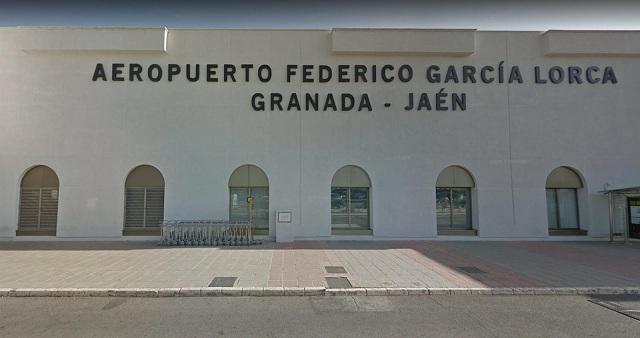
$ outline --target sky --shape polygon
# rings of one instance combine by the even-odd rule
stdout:
[[[37,1],[21,0],[0,0],[0,26],[54,26],[77,27],[90,26],[196,28],[299,28],[324,29],[338,27],[432,28],[472,28],[486,30],[608,29],[613,30],[640,30],[640,0],[598,0],[555,1],[543,0],[534,1],[526,0],[516,1],[422,0],[379,0],[269,1],[247,0],[209,1],[182,0],[130,1],[61,0]]]

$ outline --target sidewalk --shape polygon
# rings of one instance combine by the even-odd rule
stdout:
[[[209,286],[214,277],[237,277],[234,287],[328,287],[325,277],[340,276],[346,277],[354,288],[534,288],[553,287],[586,288],[617,287],[640,287],[640,243],[624,244],[611,244],[604,242],[497,242],[389,241],[367,242],[302,242],[287,244],[268,243],[247,247],[161,247],[153,243],[117,242],[0,242],[0,288],[200,288]],[[328,273],[326,266],[343,267],[346,273]]]

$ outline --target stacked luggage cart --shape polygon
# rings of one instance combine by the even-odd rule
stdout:
[[[160,245],[169,246],[239,246],[261,244],[261,241],[255,240],[253,233],[253,226],[249,223],[232,223],[222,220],[171,220],[162,222],[161,229],[161,238]]]

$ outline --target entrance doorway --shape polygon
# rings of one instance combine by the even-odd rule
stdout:
[[[363,234],[371,235],[370,208],[370,192],[371,182],[368,175],[362,168],[352,165],[348,165],[338,170],[334,175],[331,185],[331,223],[333,235],[344,235]]]
[[[626,188],[605,190],[601,192],[606,194],[609,202],[609,228],[610,226],[609,240],[612,242],[621,235],[626,242],[630,238],[640,238],[640,185]]]
[[[229,218],[230,222],[239,223],[251,223],[254,228],[254,234],[263,235],[268,235],[269,227],[269,186],[266,174],[259,167],[252,165],[243,165],[235,170],[232,174],[229,181]]]

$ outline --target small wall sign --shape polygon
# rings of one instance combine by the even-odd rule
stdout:
[[[280,223],[291,223],[292,216],[292,212],[290,211],[285,211],[283,212],[278,212],[277,215],[277,222]]]

